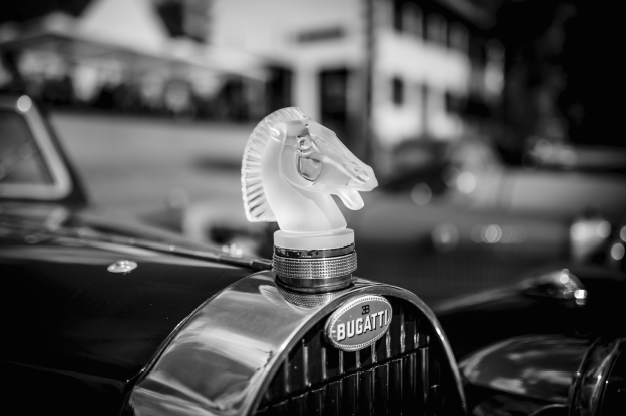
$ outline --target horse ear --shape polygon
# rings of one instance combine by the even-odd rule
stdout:
[[[294,128],[301,130],[306,124],[307,118],[298,107],[289,107],[277,111],[267,116],[256,126],[247,142],[242,163],[242,187],[245,215],[250,222],[276,221],[276,218],[267,200],[263,186],[261,167],[264,152],[272,130],[279,125],[287,126],[288,130]]]

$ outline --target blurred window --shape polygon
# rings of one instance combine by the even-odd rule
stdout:
[[[442,45],[447,45],[447,22],[445,18],[437,13],[427,15],[427,39],[435,43]]]
[[[410,34],[418,38],[423,38],[423,17],[422,10],[414,3],[405,3],[403,6],[403,14],[402,12],[403,20],[402,25],[405,32]]]
[[[404,28],[403,27],[403,18],[402,13],[403,9],[402,0],[394,0],[392,6],[393,19],[393,23],[394,29],[398,32],[402,32]]]
[[[478,35],[470,35],[469,40],[469,56],[471,61],[475,64],[481,67],[484,66],[486,59],[485,40],[482,36]]]
[[[457,94],[449,92],[446,92],[445,95],[446,111],[451,114],[455,114],[459,115],[463,113],[466,105],[463,97]]]
[[[402,105],[404,102],[404,85],[403,80],[397,77],[392,78],[392,99],[394,104],[398,105]]]
[[[350,80],[350,71],[345,68],[321,70],[319,74],[320,100],[320,109],[321,123],[335,132],[340,137],[345,138],[344,143],[350,147],[352,137],[349,133],[348,124],[348,88]]]
[[[328,28],[324,28],[312,30],[300,33],[297,36],[297,42],[302,43],[311,43],[315,42],[337,40],[345,37],[346,34],[344,29],[341,27],[332,27]]]
[[[449,46],[452,48],[460,51],[466,53],[468,52],[468,31],[466,27],[462,24],[454,22],[450,24],[449,37]]]
[[[15,112],[0,109],[0,184],[53,184],[52,176],[41,154],[38,146],[24,118]]]

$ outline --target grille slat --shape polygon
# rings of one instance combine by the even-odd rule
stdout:
[[[401,407],[403,396],[403,369],[404,369],[401,360],[393,360],[389,365],[390,372],[389,379],[390,383],[389,390],[390,397],[389,406],[389,415],[400,415],[402,411]]]
[[[383,336],[372,345],[371,347],[373,351],[372,354],[375,359],[375,363],[382,362],[388,358],[387,354],[386,341],[386,336]]]
[[[309,349],[308,345],[304,344],[302,348],[302,359],[303,385],[308,388],[311,384],[310,377],[309,371],[310,373],[309,360]]]
[[[307,410],[306,414],[313,416],[322,416],[324,413],[326,390],[324,387],[312,391],[308,396],[307,403]]]
[[[326,399],[324,408],[322,412],[325,415],[335,416],[339,416],[341,411],[341,391],[342,383],[336,382],[328,385],[325,389]]]
[[[325,346],[321,346],[320,350],[321,360],[322,365],[320,366],[321,370],[321,379],[324,380],[328,378],[328,362],[327,358],[326,351],[327,350]]]
[[[388,363],[374,368],[374,393],[373,397],[374,403],[374,409],[375,415],[386,415],[387,413],[389,392],[389,382]]]
[[[420,380],[429,380],[429,348],[425,347],[420,350],[421,368],[421,375]],[[421,383],[421,390],[420,392],[423,398],[423,402],[426,403],[428,402],[428,392],[429,386],[425,383]]]
[[[301,415],[305,414],[305,410],[307,409],[306,402],[307,398],[311,395],[308,392],[303,394],[295,397],[290,400],[288,408],[291,415]]]
[[[357,411],[358,390],[357,387],[357,375],[353,374],[345,378],[340,382],[341,384],[340,411],[342,415],[355,415]]]
[[[405,334],[404,339],[405,347],[405,351],[410,351],[418,348],[418,338],[419,334],[417,330],[417,324],[416,319],[413,315],[408,315],[404,322],[404,328]]]
[[[402,380],[403,390],[402,415],[408,415],[413,414],[419,408],[421,401],[416,399],[412,405],[410,398],[415,398],[419,397],[417,394],[416,366],[417,362],[415,353],[414,353],[402,358],[403,376],[403,382]]]
[[[348,352],[343,351],[343,371],[346,373],[357,371],[360,366],[360,351]]]
[[[326,379],[332,379],[339,376],[343,372],[342,367],[342,363],[343,359],[342,355],[342,351],[334,348],[329,347],[325,348],[326,354],[325,368],[326,370]]]
[[[359,354],[360,363],[360,367],[366,367],[370,366],[374,363],[372,355],[372,349],[371,347],[367,347],[357,351]]]
[[[391,343],[391,356],[400,356],[403,352],[401,347],[402,333],[402,323],[405,319],[403,310],[401,306],[394,304],[393,307],[393,314],[391,323],[389,327]]]
[[[287,379],[287,393],[296,392],[302,390],[306,387],[304,381],[305,381],[304,354],[304,339],[302,339],[299,346],[291,351],[289,355],[289,361],[286,366],[287,372],[286,381]]]
[[[263,415],[288,414],[301,415],[421,415],[432,405],[431,401],[441,389],[438,363],[429,346],[430,336],[430,327],[421,329],[415,307],[392,299],[393,317],[387,334],[369,347],[353,352],[343,352],[329,345],[323,335],[325,319],[321,320],[308,331],[287,355],[270,384],[256,414]]]
[[[373,374],[373,370],[369,369],[358,373],[357,395],[358,399],[358,415],[371,415],[373,411],[373,383],[374,379]]]

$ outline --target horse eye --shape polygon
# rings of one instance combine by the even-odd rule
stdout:
[[[305,157],[298,157],[298,170],[302,177],[307,180],[313,182],[317,180],[320,175],[323,166],[322,162],[316,159]]]
[[[310,149],[312,145],[311,139],[307,137],[302,137],[298,139],[297,144],[298,149],[302,151],[305,151]]]

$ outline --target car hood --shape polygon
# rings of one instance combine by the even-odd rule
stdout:
[[[3,285],[2,295],[3,359],[12,364],[48,371],[66,373],[93,380],[103,380],[121,390],[141,373],[176,330],[193,312],[221,290],[258,269],[268,267],[262,260],[236,258],[204,246],[188,244],[177,236],[90,210],[72,210],[62,206],[40,205],[6,205],[0,205],[0,267]],[[112,273],[108,269],[111,264],[123,260],[136,263],[138,267],[127,273]]]
[[[615,326],[611,316],[622,316],[625,310],[623,299],[626,289],[626,277],[623,273],[600,266],[582,266],[563,264],[555,264],[533,272],[521,279],[519,283],[448,300],[437,305],[433,308],[444,329],[450,336],[451,344],[457,358],[461,359],[480,348],[514,337],[529,334],[585,334],[590,336],[604,334],[616,331],[623,333],[623,328]],[[582,301],[574,297],[564,298],[545,296],[541,289],[545,282],[541,279],[555,271],[566,271],[570,276],[574,276],[586,293]]]

